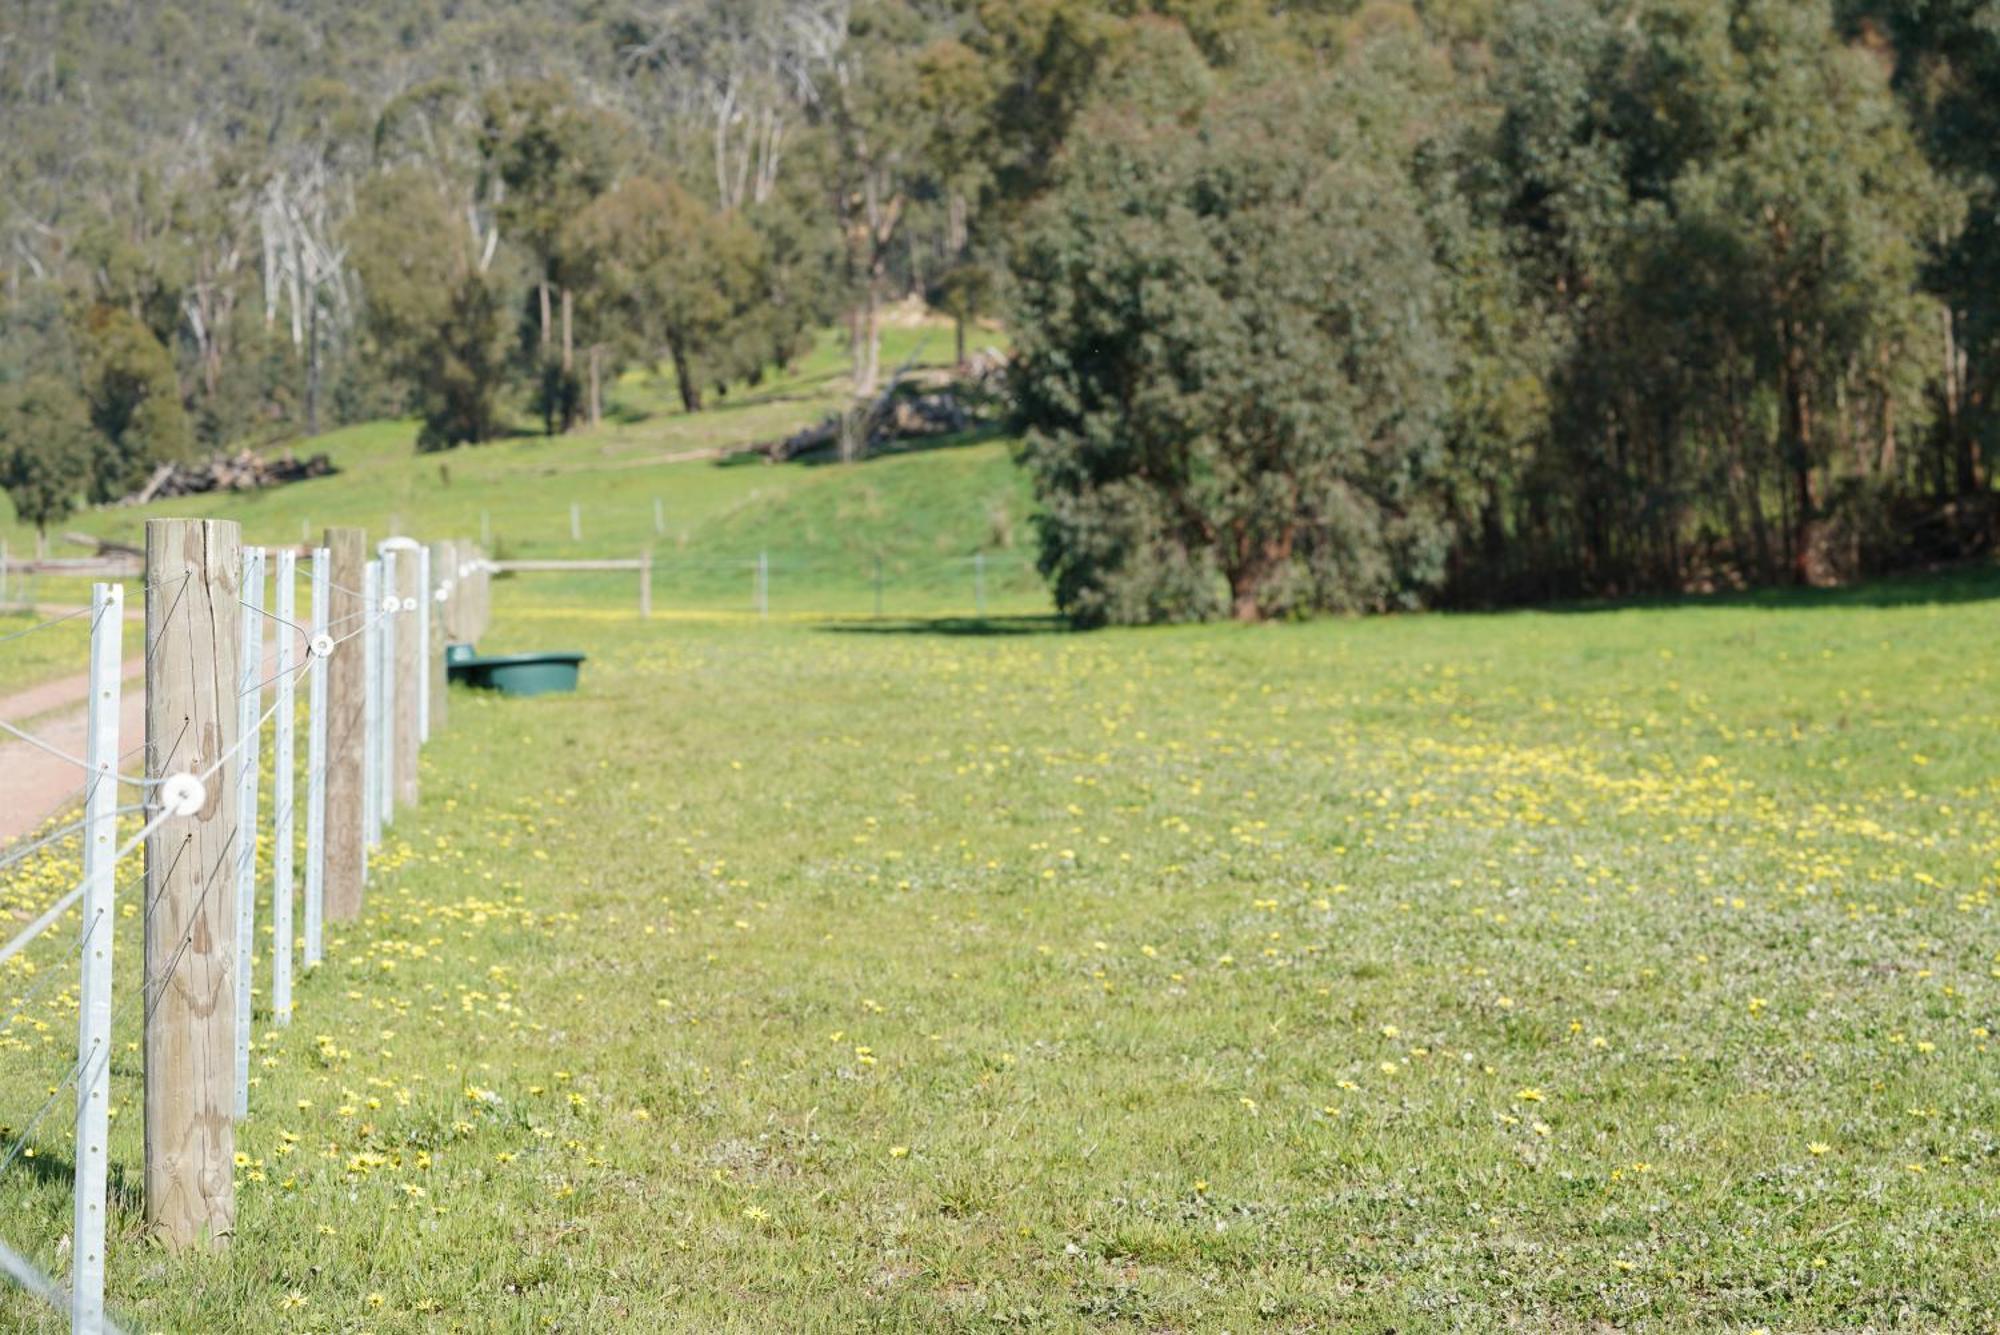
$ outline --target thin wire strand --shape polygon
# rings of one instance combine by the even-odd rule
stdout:
[[[0,950],[0,965],[17,954],[42,932],[46,930],[81,897],[85,886],[80,883]],[[252,727],[197,777],[203,785],[240,752],[247,742],[259,736],[263,726],[280,706],[276,699]],[[113,866],[174,814],[164,806],[111,856]],[[153,783],[165,783],[163,778]],[[302,675],[303,666],[296,671]]]
[[[60,1287],[26,1258],[0,1241],[0,1273],[12,1278],[22,1289],[61,1313],[67,1305],[67,1296]],[[115,1335],[116,1328],[106,1320],[106,1329]]]
[[[0,1037],[10,1032],[14,1023],[22,1016],[40,993],[55,979],[64,976],[64,971],[69,962],[80,955],[96,928],[98,922],[94,921],[80,929],[77,941],[58,958],[44,967],[41,975],[0,1026]],[[140,875],[122,888],[124,893],[128,895],[145,884],[145,872],[142,867]],[[114,888],[114,901],[119,892]]]
[[[30,1118],[20,1135],[13,1143],[4,1157],[0,1157],[0,1176],[4,1176],[5,1172],[20,1155],[42,1119],[78,1074],[82,1064],[80,1056],[63,1075],[42,1104]]]
[[[310,639],[311,633],[309,629],[277,614],[269,609],[236,596],[237,604],[247,607],[269,619],[290,628],[304,638]]]
[[[217,861],[190,913],[190,921],[166,966],[153,979],[143,981],[136,995],[143,1002],[148,988],[158,985],[154,1000],[183,956],[201,919],[199,915],[223,865],[234,866],[234,859],[227,856],[240,831],[240,826],[231,831],[218,855]],[[1,1177],[23,1151],[37,1126],[67,1087],[76,1079],[87,1057],[81,1053],[59,1080],[48,1097],[32,1116],[0,1162]],[[114,863],[150,832],[168,813],[163,812],[113,857]],[[132,996],[128,995],[126,1001],[114,1011],[110,1028],[114,1033],[119,1020],[130,1014]]]
[[[89,773],[93,769],[87,760],[67,752],[4,720],[0,720],[0,730],[12,735],[21,741],[54,757],[65,761]],[[120,782],[133,787],[147,787],[159,782],[140,776],[129,775],[113,770],[114,777]]]
[[[0,644],[4,644],[51,628],[92,612],[93,608],[86,606],[27,628],[0,637]]]
[[[89,823],[90,818],[86,815],[26,845],[7,849],[4,854],[0,854],[0,872],[5,872],[9,868],[39,850],[77,833]],[[144,810],[143,804],[132,804],[115,808],[114,815],[121,816]]]
[[[159,620],[159,624],[163,627],[170,623],[183,598],[195,572],[191,569],[183,573],[180,588],[176,591],[173,601]],[[146,649],[146,662],[149,667],[159,644],[165,640],[163,636],[155,639],[154,643],[148,645]]]

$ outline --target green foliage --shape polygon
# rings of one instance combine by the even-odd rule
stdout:
[[[570,220],[611,183],[617,160],[616,128],[611,120],[578,101],[567,84],[555,79],[507,84],[490,92],[483,102],[478,145],[489,169],[504,187],[498,212],[504,226],[518,235],[538,263],[541,276],[554,283],[564,283],[565,239]]]
[[[1943,300],[1938,322],[1945,334],[1934,354],[1939,373],[1929,387],[1938,407],[1928,442],[1933,486],[1962,494],[1990,488],[2000,459],[2000,303],[1992,295],[2000,290],[2000,19],[1991,0],[1848,0],[1841,6],[1855,44],[1879,60],[1894,60],[1894,81],[1929,163],[1965,200],[1962,223],[1927,238],[1927,288]]]
[[[1017,385],[1029,467],[1044,507],[1042,559],[1063,610],[1081,624],[1235,616],[1243,618],[1406,605],[1439,581],[1446,535],[1436,497],[1448,358],[1438,319],[1438,279],[1413,189],[1397,164],[1348,129],[1355,97],[1227,96],[1194,108],[1176,60],[1161,66],[1193,132],[1160,117],[1160,100],[1113,105],[1085,117],[1063,180],[1035,219],[1015,264],[1021,342]]]
[[[997,305],[999,279],[992,265],[976,261],[966,261],[953,266],[940,275],[930,295],[931,304],[954,320],[955,361],[961,365],[966,361],[966,328],[970,323],[994,312]]]
[[[1585,589],[1676,585],[1696,563],[1731,562],[1759,577],[1818,577],[1829,560],[1822,523],[1831,478],[1846,475],[1894,486],[1900,472],[1895,435],[1929,416],[1913,360],[1920,331],[1936,318],[1919,287],[1924,238],[1950,230],[1953,204],[1916,152],[1878,61],[1839,42],[1824,5],[1738,0],[1729,6],[1655,2],[1616,24],[1587,4],[1521,9],[1505,35],[1500,118],[1484,168],[1534,304],[1509,321],[1533,333],[1516,346],[1546,349],[1551,415],[1533,483],[1489,504],[1511,507],[1518,566],[1543,578],[1558,570]]]
[[[139,487],[157,463],[188,457],[193,444],[171,358],[150,329],[127,310],[95,305],[83,319],[83,390],[95,436],[88,478],[91,499],[107,502]]]
[[[0,483],[11,499],[17,516],[45,534],[49,526],[67,517],[73,511],[90,470],[97,439],[90,422],[88,406],[74,385],[56,376],[43,374],[14,385],[0,386]]]
[[[391,364],[411,389],[423,422],[417,447],[430,451],[489,440],[499,432],[498,392],[504,378],[508,334],[501,294],[473,251],[473,242],[443,193],[427,178],[411,169],[377,176],[368,185],[347,234],[368,299],[369,328]]]
[[[715,213],[675,184],[641,177],[630,179],[596,201],[576,221],[574,236],[578,250],[613,309],[630,350],[649,363],[662,347],[672,360],[685,409],[699,411],[704,385],[736,378],[761,364],[773,344],[768,332],[740,340],[739,323],[767,301],[759,234],[739,216]]]

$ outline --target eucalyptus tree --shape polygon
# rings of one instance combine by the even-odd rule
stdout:
[[[579,267],[591,273],[592,287],[616,315],[626,350],[649,363],[663,350],[671,361],[683,407],[690,413],[702,409],[704,386],[743,374],[749,367],[734,359],[746,352],[733,336],[734,329],[765,297],[759,236],[736,212],[717,212],[674,183],[636,176],[597,199],[578,219],[573,235]],[[762,348],[747,351],[761,360]]]
[[[1062,610],[1081,625],[1230,616],[1246,620],[1332,609],[1407,606],[1438,584],[1448,537],[1437,495],[1450,358],[1439,320],[1440,280],[1416,194],[1393,143],[1371,134],[1349,87],[1217,87],[1192,47],[1156,31],[1126,68],[1118,100],[1083,113],[1051,195],[1036,207],[1014,263],[1023,454],[1042,506],[1040,561]]]
[[[417,447],[429,451],[488,440],[501,429],[498,395],[505,380],[508,338],[503,286],[483,261],[483,243],[465,223],[453,194],[420,169],[405,167],[374,175],[361,187],[356,210],[342,234],[356,265],[364,297],[369,332],[412,395],[423,421]]]
[[[665,103],[674,114],[702,124],[716,204],[725,211],[766,203],[776,195],[783,164],[809,109],[820,97],[820,83],[846,39],[851,0],[674,0],[631,15],[622,23],[621,55],[631,74],[662,86]]]
[[[571,220],[613,184],[618,163],[622,128],[613,116],[582,101],[568,84],[554,79],[510,82],[489,91],[483,100],[479,144],[488,171],[498,180],[498,211],[502,224],[528,253],[534,268],[534,331],[531,359],[536,371],[537,399],[548,435],[572,426],[580,399],[573,332],[576,258],[567,244]]]
[[[1918,140],[1932,166],[1965,198],[1964,224],[1928,235],[1926,286],[1940,298],[1923,338],[1936,404],[1935,465],[1926,481],[1939,492],[1975,497],[1990,492],[2000,451],[2000,284],[2000,11],[1991,0],[1844,0],[1844,15],[1858,44],[1894,59],[1894,81],[1914,121]]]
[[[68,516],[82,497],[96,441],[87,406],[75,384],[60,375],[41,373],[14,384],[0,385],[0,487],[5,489],[19,518],[35,526],[39,542],[45,543],[48,527]]]

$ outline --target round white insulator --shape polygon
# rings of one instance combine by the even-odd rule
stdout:
[[[206,788],[201,779],[191,773],[181,772],[170,776],[162,783],[160,797],[162,807],[171,815],[182,817],[193,816],[202,809],[206,799]]]

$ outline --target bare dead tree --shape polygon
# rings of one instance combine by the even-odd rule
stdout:
[[[798,115],[818,99],[818,83],[846,40],[850,0],[675,0],[654,10],[645,22],[652,35],[625,48],[628,71],[655,73],[666,82],[669,101],[680,114],[708,126],[718,205],[728,210],[767,200],[775,189],[789,132]]]

